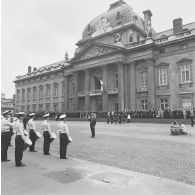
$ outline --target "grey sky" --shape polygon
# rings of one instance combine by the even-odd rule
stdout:
[[[110,4],[117,0],[35,0],[2,0],[2,12],[1,53],[1,92],[6,93],[6,97],[11,97],[15,93],[15,89],[13,81],[17,75],[22,75],[27,73],[27,66],[30,65],[34,67],[38,67],[56,62],[64,59],[65,51],[68,51],[69,57],[73,56],[76,42],[81,39],[83,29],[93,18],[108,10]],[[125,2],[129,4],[137,14],[143,17],[142,12],[147,9],[151,10],[153,14],[152,21],[153,28],[158,32],[172,28],[172,20],[179,17],[183,18],[183,24],[191,23],[195,21],[194,0],[188,0],[184,1],[178,0],[165,0],[161,1],[149,0],[125,0]]]

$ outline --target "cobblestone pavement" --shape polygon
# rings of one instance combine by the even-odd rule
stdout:
[[[91,136],[88,122],[66,122],[68,123],[73,141],[68,147],[68,156],[100,163],[107,165],[121,168],[144,173],[170,179],[189,184],[195,185],[195,129],[187,125],[187,128],[192,135],[190,136],[169,136],[169,125],[165,124],[139,124],[133,123],[117,125],[113,124],[108,124],[101,122],[97,123],[96,130],[96,138],[94,139],[89,137]],[[51,145],[51,153],[59,154],[59,139],[57,138]],[[42,138],[37,141],[37,149],[42,150],[43,140]],[[51,122],[52,131],[56,132],[56,128],[57,122]],[[40,121],[36,122],[37,128],[41,132]]]

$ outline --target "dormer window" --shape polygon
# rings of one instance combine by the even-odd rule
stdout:
[[[140,36],[138,34],[137,36],[137,40],[139,43],[140,39]]]
[[[132,35],[130,35],[129,40],[130,43],[133,42],[133,38]]]

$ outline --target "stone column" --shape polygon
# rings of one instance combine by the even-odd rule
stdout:
[[[136,72],[135,63],[131,63],[133,64],[130,64],[130,109],[133,110],[131,109],[136,109]]]
[[[74,111],[77,112],[78,110],[78,72],[74,72],[73,74],[74,80]]]
[[[68,107],[69,93],[69,80],[67,75],[65,76],[64,77],[64,107],[66,113],[68,111]]]
[[[88,112],[90,107],[90,71],[87,69],[85,72],[85,112]]]
[[[119,110],[122,111],[124,110],[124,67],[122,66],[125,66],[121,63],[118,64],[118,69],[119,83],[118,92],[118,96]]]
[[[148,72],[148,108],[155,108],[155,81],[154,64],[153,60],[149,60],[148,62],[147,60]]]
[[[126,65],[125,63],[124,68],[124,95],[125,101],[124,105],[125,109],[129,109],[130,107],[130,69],[129,65]]]
[[[107,83],[108,79],[107,70],[108,72],[107,67],[108,66],[104,66],[103,69],[103,76],[102,80],[104,85],[104,91],[102,93],[103,99],[102,97],[103,101],[103,111],[106,112],[108,111],[108,88]]]

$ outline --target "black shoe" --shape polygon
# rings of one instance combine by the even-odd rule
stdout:
[[[48,153],[44,154],[45,155],[52,155],[50,153],[46,154]]]
[[[27,166],[23,163],[19,163],[21,164],[16,164],[16,167],[25,166]]]
[[[7,159],[5,159],[0,161],[4,162],[9,162],[11,160]]]
[[[66,157],[60,157],[60,159],[69,159]]]
[[[37,150],[28,150],[31,152],[37,152]]]

